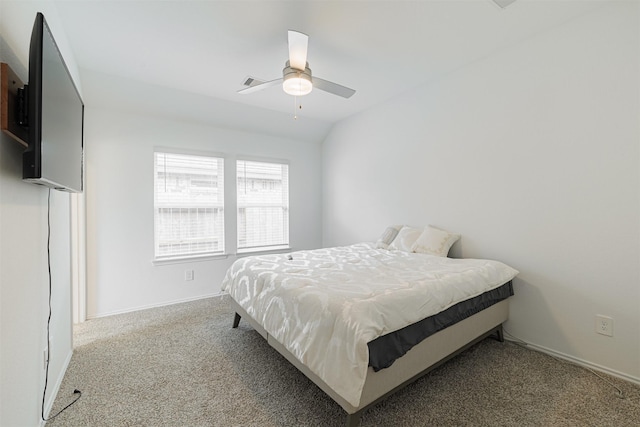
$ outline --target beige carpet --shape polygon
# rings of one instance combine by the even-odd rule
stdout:
[[[72,400],[74,387],[83,391],[82,399],[46,425],[55,426],[342,426],[346,420],[343,410],[294,368],[243,321],[238,329],[231,329],[233,314],[224,298],[218,297],[88,321],[76,327],[74,354],[51,413],[55,413]],[[640,387],[614,378],[606,378],[624,392],[624,399],[618,398],[615,388],[586,370],[514,344],[487,339],[363,414],[362,426],[640,426]]]

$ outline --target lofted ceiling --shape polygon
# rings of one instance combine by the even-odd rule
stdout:
[[[80,71],[86,104],[99,103],[127,93],[147,99],[149,108],[188,93],[195,105],[191,114],[246,114],[245,121],[279,122],[280,118],[292,119],[295,100],[278,86],[247,95],[237,94],[248,76],[263,80],[279,79],[288,56],[287,29],[294,29],[309,34],[308,61],[314,75],[356,89],[355,95],[347,100],[318,90],[298,99],[303,108],[297,114],[320,135],[334,123],[414,88],[434,81],[460,68],[594,9],[604,1],[570,0],[518,0],[503,9],[490,0],[338,1],[247,1],[53,0]],[[145,96],[144,87],[164,90],[168,95]]]

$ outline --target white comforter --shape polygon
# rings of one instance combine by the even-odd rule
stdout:
[[[518,272],[505,264],[492,260],[442,258],[428,255],[377,249],[370,242],[350,246],[241,258],[230,267],[221,287],[277,340],[349,403],[358,408],[366,375],[369,357],[367,343],[380,336],[399,329],[442,311],[455,304],[500,286],[513,278]]]

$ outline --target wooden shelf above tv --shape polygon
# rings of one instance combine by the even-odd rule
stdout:
[[[25,85],[10,67],[5,63],[0,63],[0,129],[25,147],[28,147],[28,130],[19,125],[16,117],[17,103],[17,91]]]

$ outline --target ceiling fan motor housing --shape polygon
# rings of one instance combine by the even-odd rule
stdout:
[[[286,93],[296,96],[302,96],[311,92],[313,87],[312,80],[312,73],[307,62],[304,70],[297,69],[290,66],[290,61],[287,61],[283,70],[283,88]]]

